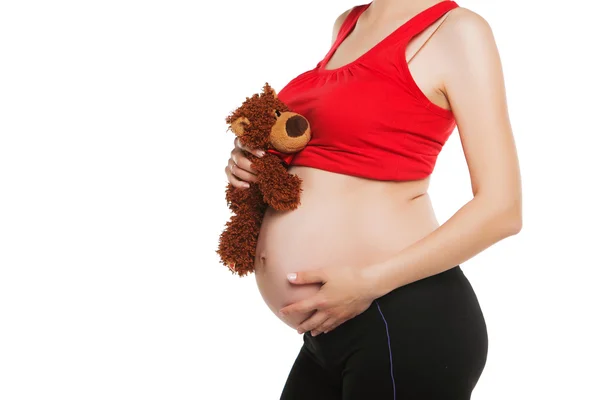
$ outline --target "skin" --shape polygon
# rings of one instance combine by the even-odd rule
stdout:
[[[473,197],[443,224],[414,240],[408,240],[395,252],[381,259],[359,265],[333,265],[290,273],[287,280],[294,285],[308,285],[318,283],[322,285],[315,294],[282,308],[279,315],[282,319],[311,314],[298,325],[298,333],[310,331],[315,335],[330,331],[349,319],[365,311],[375,299],[401,286],[442,272],[466,261],[498,241],[518,233],[522,227],[522,190],[517,152],[508,114],[503,73],[500,58],[491,28],[482,16],[459,6],[411,41],[405,54],[412,75],[424,93],[433,103],[453,111],[469,172]],[[339,47],[327,65],[330,70],[351,62],[409,18],[438,1],[374,0],[370,8],[362,14],[354,30]],[[240,145],[236,142],[226,169],[228,180],[239,188],[256,178],[249,161],[242,155]],[[426,196],[429,177],[421,181],[410,181],[412,194],[421,183],[421,196]],[[348,10],[336,19],[333,30],[334,41]],[[420,215],[424,224],[433,217],[423,211]],[[405,227],[407,231],[419,225],[418,220]],[[380,199],[372,197],[374,205]]]

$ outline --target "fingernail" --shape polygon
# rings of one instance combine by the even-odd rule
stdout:
[[[257,152],[256,150],[256,154],[259,158],[260,157],[264,156],[265,152],[262,150],[258,150]]]
[[[304,333],[305,332],[301,329],[299,329],[296,331],[300,334]]]
[[[297,276],[297,274],[295,273],[290,273],[287,275],[287,279],[291,281],[295,280]]]
[[[316,336],[316,333],[315,332],[311,332],[311,336],[314,336],[312,337]]]
[[[243,187],[248,188],[251,186],[247,183],[245,183],[244,182]]]

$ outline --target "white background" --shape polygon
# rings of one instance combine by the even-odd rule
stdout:
[[[234,135],[226,131],[225,116],[267,81],[277,90],[299,73],[313,67],[328,51],[334,18],[355,3],[348,1],[28,1],[0,1],[0,399],[277,399],[300,346],[302,337],[271,314],[256,288],[254,277],[235,278],[219,263],[215,251],[219,234],[229,216],[224,197],[226,165]],[[512,124],[519,151],[524,191],[524,228],[519,234],[495,245],[462,265],[477,293],[488,324],[490,354],[472,399],[600,399],[598,304],[598,222],[598,148],[600,97],[597,19],[590,2],[506,1],[464,1],[458,3],[484,16],[492,26],[503,61]],[[439,157],[430,191],[440,223],[446,220],[471,197],[465,160],[455,131]]]

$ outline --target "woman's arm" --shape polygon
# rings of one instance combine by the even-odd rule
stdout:
[[[482,17],[467,9],[459,8],[452,12],[438,32],[445,31],[442,39],[449,55],[443,89],[451,105],[457,124],[472,183],[473,198],[437,229],[384,262],[357,268],[338,266],[303,271],[287,276],[290,282],[295,284],[324,283],[321,289],[316,295],[283,308],[280,315],[284,318],[291,313],[317,311],[299,326],[298,332],[312,331],[313,335],[328,332],[367,309],[373,300],[409,283],[440,273],[462,263],[497,242],[520,231],[522,223],[521,181],[516,149],[508,115],[503,74],[497,47],[490,27]]]
[[[473,198],[437,229],[384,262],[360,267],[335,266],[319,269],[302,271],[288,276],[289,281],[294,284],[323,283],[322,288],[316,295],[285,307],[280,312],[282,318],[291,313],[303,313],[318,310],[298,327],[298,332],[312,331],[313,335],[330,331],[349,319],[365,311],[374,300],[399,287],[442,272],[462,263],[497,242],[520,231],[522,223],[521,182],[518,159],[507,109],[504,81],[500,59],[492,31],[484,19],[468,9],[458,8],[450,14],[437,35],[445,31],[442,39],[449,55],[444,80],[444,90],[455,116],[472,183]]]
[[[364,270],[376,291],[377,298],[398,287],[444,271],[465,261],[502,239],[518,233],[522,225],[522,205],[521,182],[517,153],[508,114],[504,81],[500,58],[491,28],[481,16],[467,9],[461,8],[450,14],[442,27],[446,32],[442,37],[452,57],[447,74],[444,79],[445,93],[451,105],[457,124],[471,179],[473,198],[437,229],[387,261],[369,267]]]

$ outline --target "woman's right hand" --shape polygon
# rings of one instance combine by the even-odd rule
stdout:
[[[231,155],[225,170],[228,180],[233,186],[241,188],[249,188],[249,182],[257,182],[256,172],[252,167],[251,162],[244,154],[242,150],[248,151],[258,157],[262,157],[265,151],[244,147],[239,141],[237,136],[234,140],[234,148],[231,152]]]

